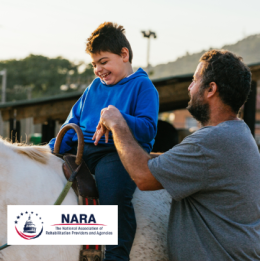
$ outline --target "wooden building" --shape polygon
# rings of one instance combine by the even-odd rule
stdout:
[[[71,93],[64,94],[57,96],[23,101],[11,102],[7,102],[3,104],[0,104],[0,109],[3,121],[8,121],[10,126],[9,130],[13,137],[17,133],[18,141],[20,136],[20,119],[33,118],[33,123],[42,125],[41,131],[42,133],[42,142],[48,142],[51,138],[55,136],[55,126],[56,122],[63,123],[66,119],[72,106],[78,99],[83,92],[73,92]],[[188,93],[188,87],[192,80],[194,74],[189,74],[185,75],[181,75],[152,80],[159,93],[160,105],[160,112],[182,109],[186,108],[189,100]],[[244,120],[249,126],[254,136],[255,131],[256,109],[257,83],[260,83],[260,63],[249,65],[252,75],[252,89],[249,98],[244,107],[243,116]]]

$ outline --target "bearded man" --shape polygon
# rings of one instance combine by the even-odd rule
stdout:
[[[246,100],[250,91],[251,75],[248,67],[243,63],[241,58],[230,52],[222,50],[212,50],[204,54],[201,59],[188,90],[191,99],[188,105],[188,109],[195,119],[201,123],[202,128],[186,138],[180,143],[167,152],[155,158],[145,152],[134,139],[128,126],[121,114],[115,107],[111,106],[103,110],[100,122],[104,132],[108,130],[112,131],[115,144],[122,162],[131,177],[141,190],[153,190],[165,188],[172,197],[171,213],[169,218],[168,239],[169,260],[186,260],[190,261],[207,260],[260,260],[260,158],[257,146],[247,125],[238,116],[239,110]]]

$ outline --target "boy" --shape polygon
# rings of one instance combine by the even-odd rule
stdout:
[[[94,175],[99,193],[100,205],[118,205],[118,245],[110,245],[106,246],[105,260],[129,260],[129,256],[132,244],[135,236],[136,224],[134,210],[131,202],[136,186],[124,168],[120,160],[114,145],[111,133],[106,133],[105,137],[98,138],[94,142],[92,138],[96,132],[99,121],[101,110],[106,107],[112,105],[118,108],[122,114],[140,145],[149,153],[152,148],[157,128],[157,121],[159,104],[157,91],[145,72],[141,69],[134,73],[131,64],[133,55],[130,44],[124,34],[124,27],[109,22],[105,22],[98,27],[91,35],[88,39],[86,51],[91,56],[94,72],[97,77],[85,91],[81,97],[72,108],[68,117],[63,126],[69,123],[74,123],[80,126],[83,132],[85,144],[83,158]],[[77,136],[73,130],[69,130],[66,134],[61,145],[60,153],[70,152],[75,153],[77,145]],[[53,150],[55,139],[52,139],[49,144],[50,148]]]

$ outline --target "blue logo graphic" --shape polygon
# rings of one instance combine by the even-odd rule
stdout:
[[[18,235],[24,239],[26,240],[30,240],[38,238],[42,233],[43,231],[43,223],[44,223],[38,213],[30,212],[30,214],[27,210],[26,212],[22,213],[16,217],[15,224],[15,229]],[[38,233],[36,232],[39,231]]]

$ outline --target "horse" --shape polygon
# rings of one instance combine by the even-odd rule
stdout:
[[[35,146],[23,145],[9,142],[0,138],[0,166],[1,170],[0,179],[0,195],[1,199],[0,204],[0,246],[6,243],[7,239],[7,205],[52,205],[67,182],[62,170],[63,160],[52,154],[48,145],[42,146]],[[171,198],[169,194],[164,190],[145,192],[136,189],[133,200],[134,208],[136,213],[137,225],[137,229],[135,238],[131,252],[130,259],[134,261],[148,260],[153,261],[168,261],[166,240],[168,220],[170,210]],[[21,246],[15,245],[0,251],[0,261],[15,261],[19,260],[24,261],[78,261],[81,246],[74,245],[70,246],[48,246],[44,245],[40,246]],[[71,188],[62,204],[65,205],[77,205],[77,197]]]

